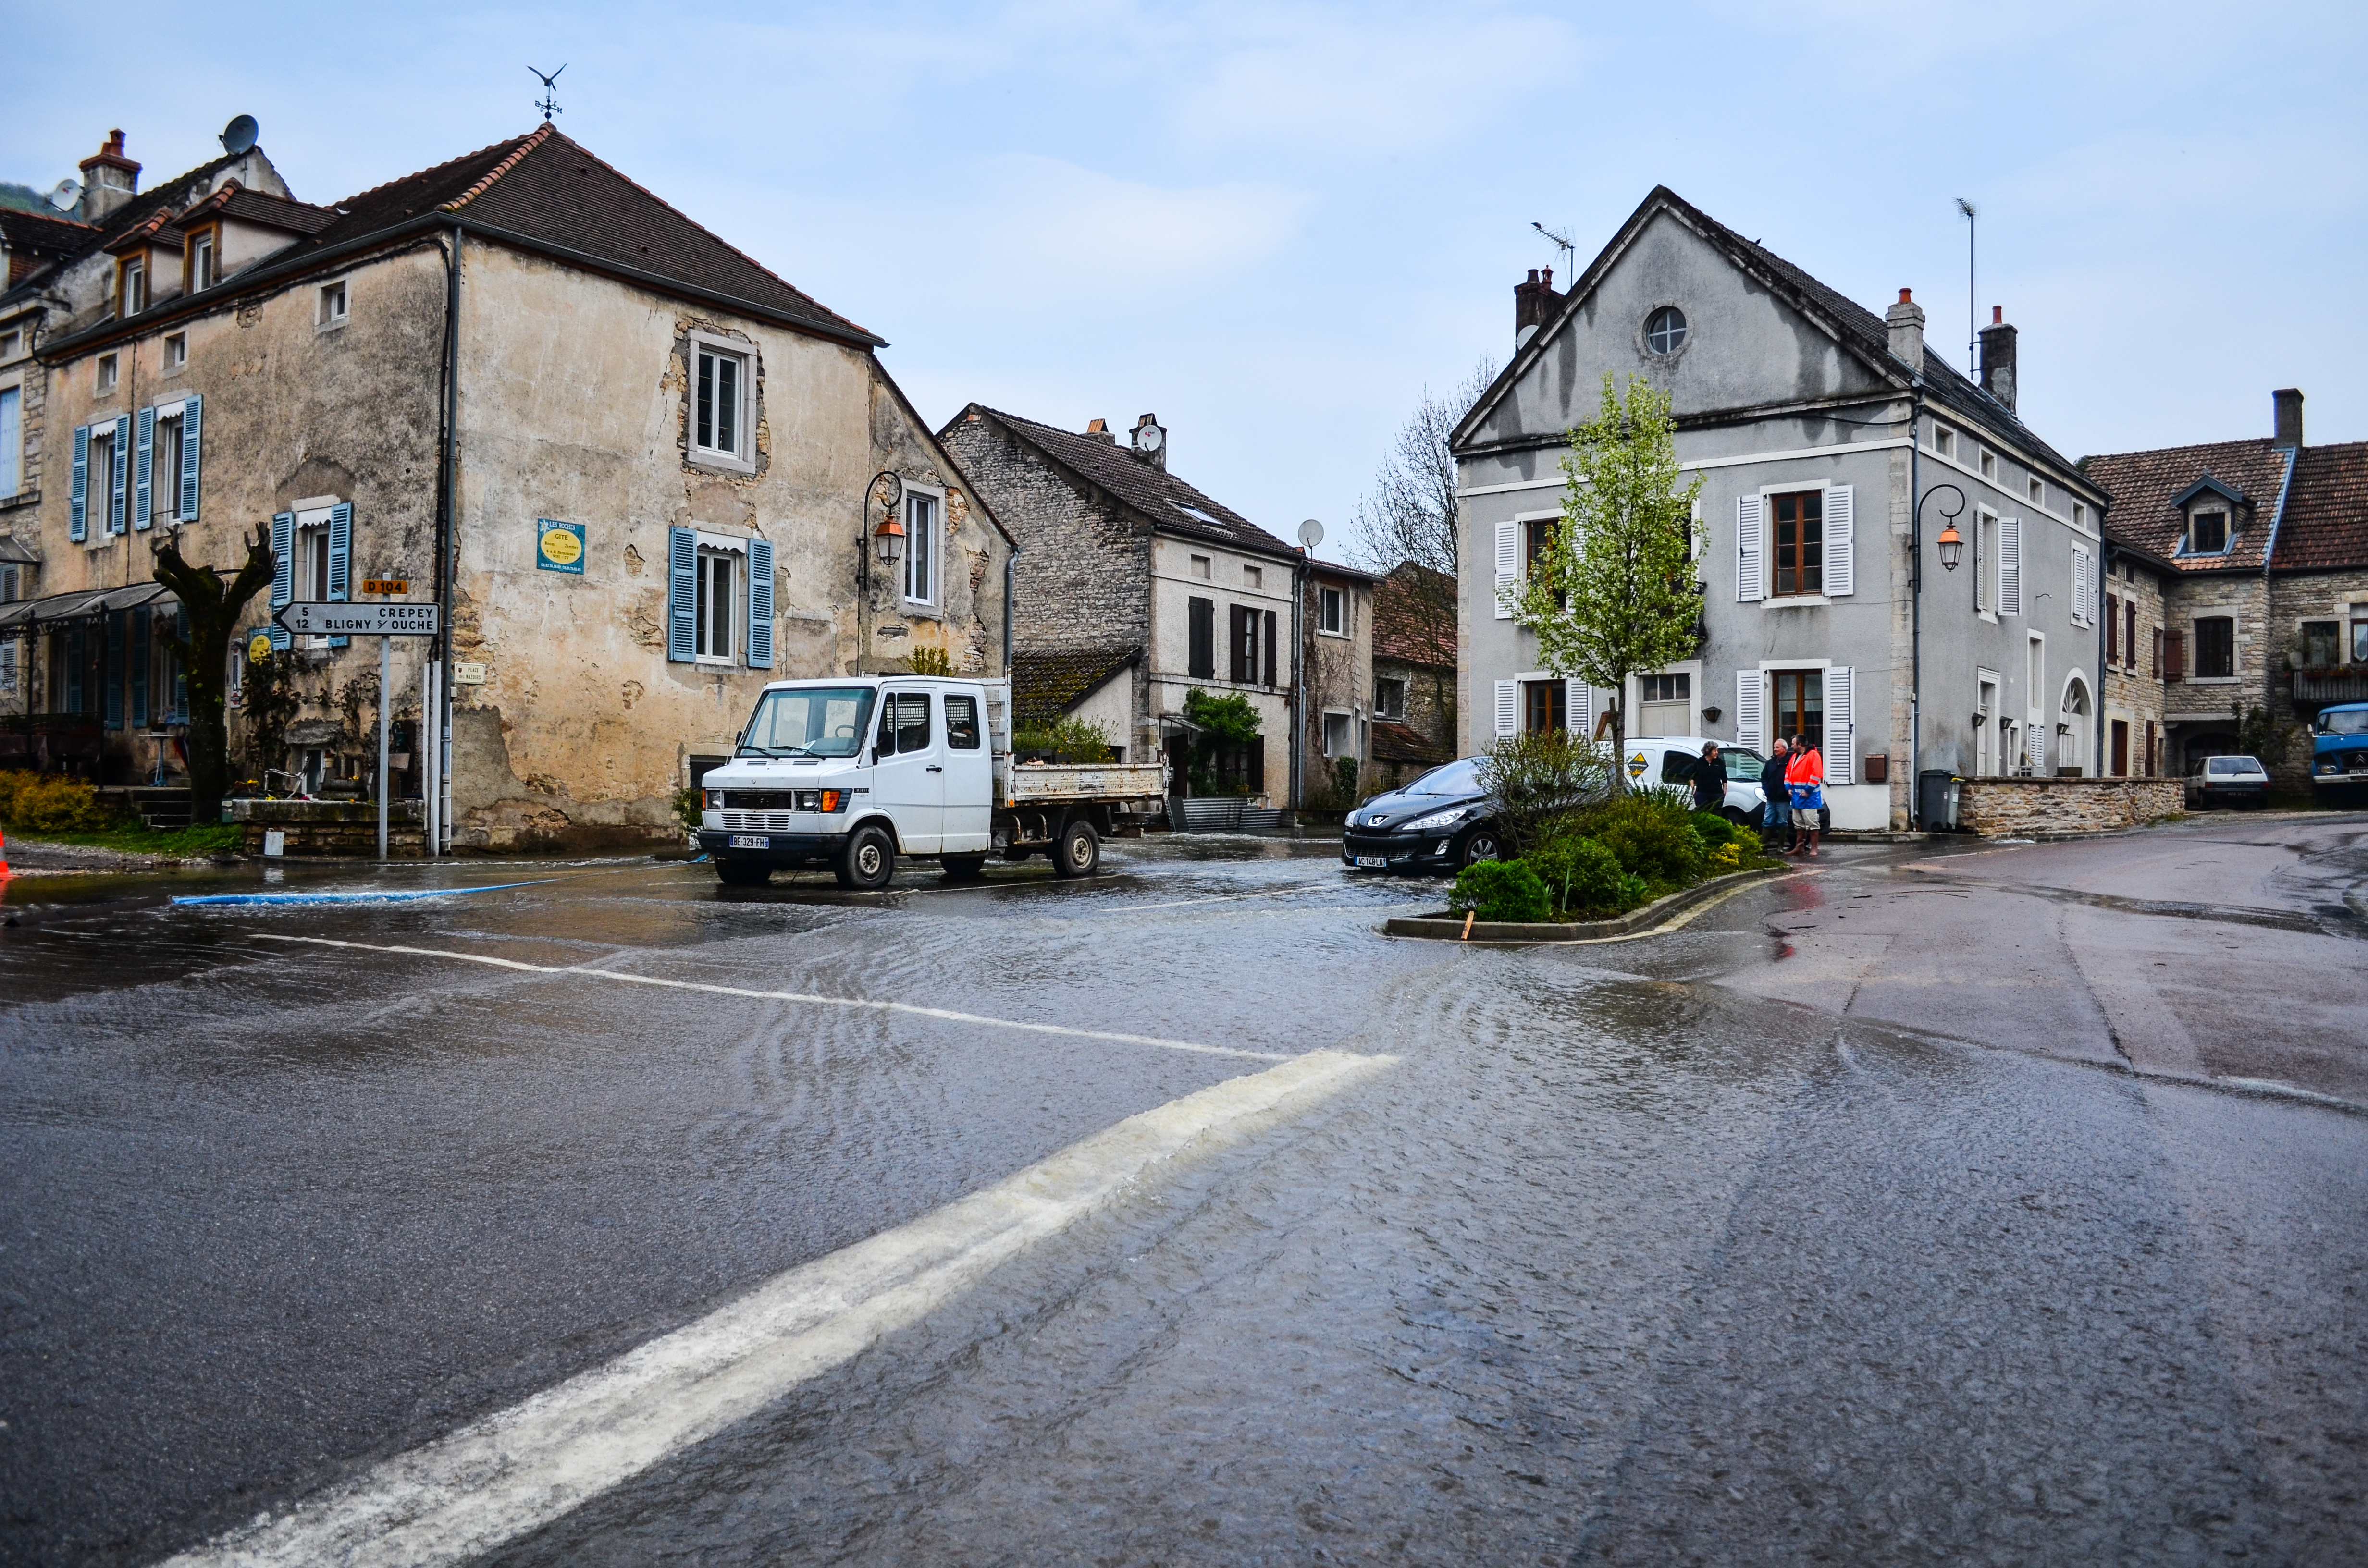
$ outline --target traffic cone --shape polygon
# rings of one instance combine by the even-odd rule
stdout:
[[[6,858],[5,831],[0,831],[0,881],[5,881],[11,874]]]

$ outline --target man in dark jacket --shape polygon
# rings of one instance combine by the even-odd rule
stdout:
[[[1792,835],[1791,804],[1784,774],[1790,760],[1786,740],[1779,735],[1774,741],[1770,756],[1763,767],[1761,783],[1766,801],[1766,811],[1763,822],[1763,838],[1767,846],[1773,848]]]
[[[1718,812],[1724,808],[1727,786],[1727,775],[1720,749],[1714,742],[1707,742],[1692,771],[1694,808],[1698,812]]]

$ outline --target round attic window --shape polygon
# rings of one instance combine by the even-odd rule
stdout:
[[[1684,345],[1688,331],[1686,319],[1680,311],[1672,306],[1661,308],[1651,313],[1645,324],[1645,340],[1647,350],[1656,355],[1668,355],[1675,352]]]

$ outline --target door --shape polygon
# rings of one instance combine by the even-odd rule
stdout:
[[[942,694],[944,747],[942,760],[943,849],[946,853],[984,852],[990,848],[993,788],[991,750],[985,739],[983,703],[975,691],[948,691]]]
[[[2111,728],[2112,741],[2112,773],[2118,777],[2126,777],[2129,773],[2129,723],[2125,721],[2112,721]]]
[[[871,788],[871,802],[885,809],[896,826],[901,850],[911,855],[933,855],[940,852],[944,833],[944,751],[938,739],[932,693],[917,690],[883,691],[876,737]]]
[[[1997,722],[1998,691],[1995,683],[1984,679],[1978,686],[1977,718],[1977,752],[1975,770],[1976,777],[1992,777],[1998,772],[1999,730]]]

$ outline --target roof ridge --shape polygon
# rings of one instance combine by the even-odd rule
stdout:
[[[440,205],[439,211],[456,212],[493,186],[500,177],[517,166],[528,154],[557,135],[555,125],[548,119],[526,135],[499,164],[457,198]]]
[[[355,193],[334,204],[334,210],[349,211],[367,200],[406,182],[419,179],[482,157],[495,150],[525,139],[518,137],[505,139],[427,166],[403,174]]]

